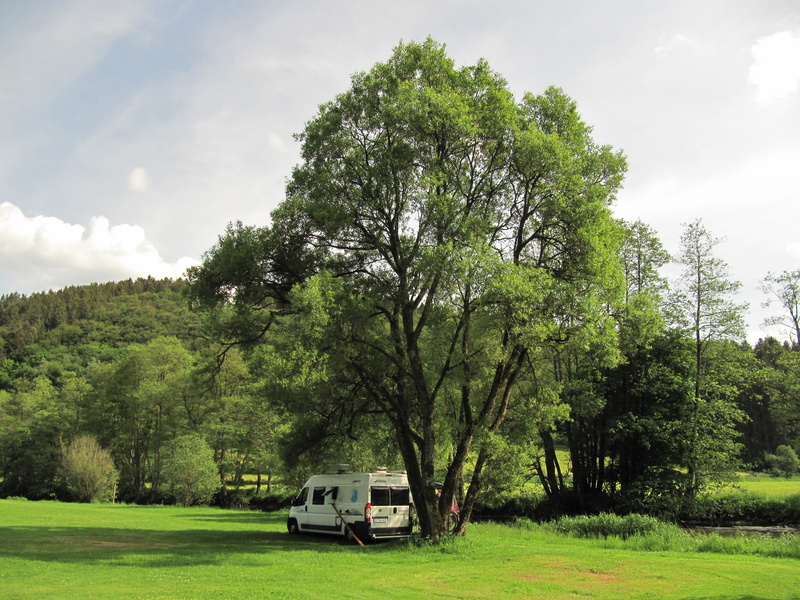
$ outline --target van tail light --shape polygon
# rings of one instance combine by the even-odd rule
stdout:
[[[366,524],[367,523],[371,523],[371,511],[372,507],[371,503],[367,503],[365,506],[365,512],[364,510]]]

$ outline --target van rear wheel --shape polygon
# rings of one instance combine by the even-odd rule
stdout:
[[[347,527],[345,527],[345,538],[348,543],[356,543],[356,539],[351,529]]]
[[[355,527],[355,524],[351,524],[350,528],[346,527],[344,533],[346,542],[354,544],[358,543],[363,544],[371,540],[371,536],[366,532],[366,528],[361,532],[361,528]]]

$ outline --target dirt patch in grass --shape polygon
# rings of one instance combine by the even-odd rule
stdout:
[[[588,577],[589,579],[597,581],[606,582],[616,581],[618,579],[618,575],[616,573],[601,571],[590,569],[587,571],[576,571]]]
[[[140,542],[125,542],[101,540],[87,540],[86,542],[89,546],[101,548],[109,548],[130,549],[150,547],[154,545]]]
[[[618,580],[618,574],[607,572],[597,572],[591,570],[587,571],[577,570],[570,572],[580,578],[600,582],[612,582]],[[569,572],[562,572],[556,577],[545,577],[535,575],[518,573],[513,576],[526,581],[541,581],[546,580],[559,581],[565,578],[569,579]]]
[[[177,544],[171,544],[155,542],[151,540],[145,540],[135,536],[121,536],[113,540],[95,538],[79,539],[59,540],[63,545],[75,548],[89,546],[88,547],[121,550],[132,550],[174,547]]]
[[[571,579],[578,580],[593,581],[601,583],[609,583],[616,582],[620,577],[620,573],[608,569],[580,568],[574,562],[566,560],[549,560],[536,561],[532,569],[533,573],[518,573],[514,575],[515,578],[531,582],[557,582]]]

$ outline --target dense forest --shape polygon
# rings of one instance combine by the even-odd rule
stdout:
[[[461,502],[460,534],[476,507],[531,493],[535,481],[545,505],[572,512],[612,509],[654,512],[694,499],[743,467],[789,475],[796,470],[800,438],[800,272],[764,273],[765,301],[774,302],[774,322],[788,325],[792,340],[762,339],[753,347],[744,341],[744,305],[736,301],[739,286],[715,252],[720,241],[699,220],[686,224],[678,251],[671,257],[649,225],[615,219],[610,209],[627,167],[624,154],[594,141],[574,102],[556,87],[515,102],[504,80],[483,62],[457,71],[441,46],[431,41],[399,46],[389,61],[353,77],[352,89],[322,107],[301,136],[303,162],[294,171],[268,228],[232,223],[184,281],[134,280],[0,299],[0,496],[65,497],[64,456],[73,441],[90,436],[113,460],[121,500],[158,502],[169,498],[170,453],[188,439],[207,445],[217,467],[223,501],[246,473],[292,485],[330,463],[406,468],[422,533],[435,540],[444,532],[453,496]],[[661,274],[670,262],[680,271],[673,281]]]
[[[293,485],[309,473],[344,460],[363,467],[400,462],[391,432],[370,414],[360,414],[358,427],[342,414],[307,413],[286,398],[271,396],[276,373],[265,373],[265,351],[221,346],[206,337],[201,315],[188,309],[184,281],[142,279],[0,298],[0,468],[2,497],[67,498],[60,476],[62,447],[80,435],[89,433],[111,452],[120,474],[118,497],[128,501],[165,501],[159,489],[160,456],[166,443],[185,433],[201,433],[212,447],[221,476],[230,486],[245,474],[262,474],[265,486],[269,475]],[[685,472],[675,467],[684,464],[691,412],[692,340],[674,330],[663,330],[646,348],[634,348],[619,365],[593,372],[583,384],[575,377],[544,415],[512,414],[494,453],[484,492],[487,502],[517,497],[526,481],[539,481],[549,496],[575,499],[573,493],[645,499],[678,493]],[[754,345],[717,340],[707,349],[707,385],[716,394],[706,411],[700,433],[708,447],[703,470],[707,484],[729,475],[735,467],[779,472],[776,451],[781,446],[797,449],[800,442],[800,356],[796,345],[768,338]],[[590,383],[595,390],[592,405],[577,390]],[[563,368],[563,356],[553,355],[553,368]],[[553,427],[539,428],[544,418],[553,419]]]

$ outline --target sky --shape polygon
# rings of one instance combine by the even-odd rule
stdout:
[[[761,306],[768,298],[759,288],[766,274],[800,269],[800,4],[795,0],[439,0],[233,0],[225,3],[214,0],[0,0],[0,296],[143,276],[177,277],[201,259],[231,222],[268,226],[270,212],[282,201],[287,178],[300,159],[295,138],[321,105],[349,87],[351,75],[386,60],[400,41],[422,41],[429,36],[444,45],[459,67],[483,58],[506,79],[517,97],[556,85],[575,100],[596,141],[624,151],[630,163],[626,181],[614,204],[614,215],[630,221],[641,219],[655,230],[668,251],[677,254],[684,225],[699,219],[720,243],[714,250],[742,285],[737,301],[747,303],[748,340],[784,335],[780,327],[762,327],[764,318],[782,311]]]

